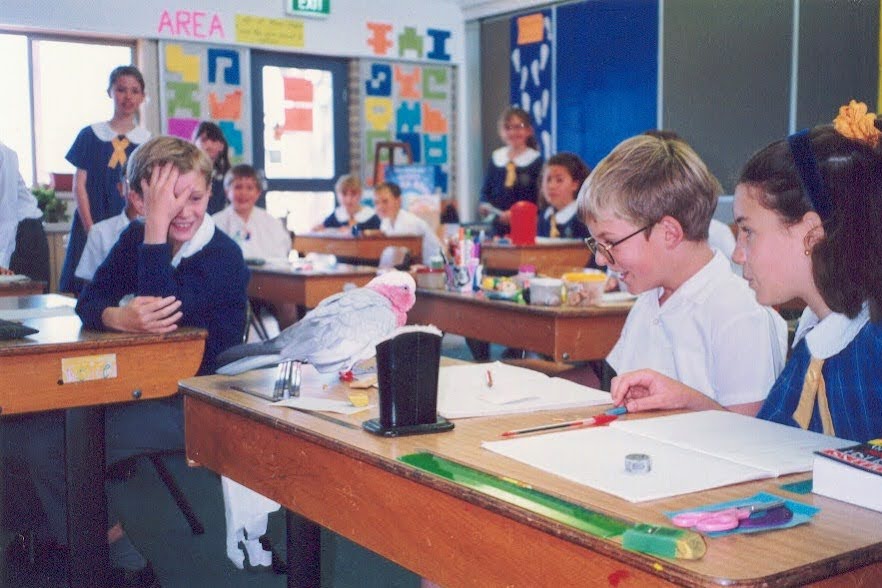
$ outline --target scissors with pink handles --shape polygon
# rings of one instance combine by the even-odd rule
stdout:
[[[676,527],[691,528],[700,532],[717,532],[731,530],[737,528],[742,520],[749,518],[753,511],[748,508],[730,508],[716,511],[693,511],[681,513],[673,516],[671,520]]]

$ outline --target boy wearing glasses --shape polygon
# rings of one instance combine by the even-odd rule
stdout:
[[[634,294],[639,295],[627,318],[619,339],[606,360],[617,374],[648,367],[692,386],[731,410],[754,416],[782,367],[786,356],[786,324],[774,310],[759,305],[747,282],[733,273],[727,257],[708,246],[708,229],[721,187],[699,157],[685,142],[643,135],[623,141],[596,167],[579,192],[579,210],[592,235],[586,241],[598,265],[608,265]]]

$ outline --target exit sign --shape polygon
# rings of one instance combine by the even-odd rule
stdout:
[[[330,13],[330,0],[287,0],[286,5],[286,12],[289,14],[302,17],[327,17]]]

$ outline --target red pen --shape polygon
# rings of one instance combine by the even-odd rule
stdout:
[[[577,420],[563,422],[507,431],[501,434],[502,437],[511,437],[538,432],[574,428],[578,428],[604,425],[617,419],[616,415],[601,414],[596,416]]]

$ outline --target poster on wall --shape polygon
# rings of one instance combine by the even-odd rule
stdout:
[[[228,143],[230,160],[233,164],[252,161],[252,137],[250,99],[249,53],[247,49],[200,44],[160,41],[160,97],[161,127],[164,133],[190,140],[199,123],[205,120],[215,122],[221,128]]]
[[[511,104],[521,108],[530,114],[540,151],[546,160],[553,152],[555,131],[553,121],[553,105],[554,101],[552,73],[554,69],[553,11],[548,9],[511,18],[511,48],[510,52],[511,84],[510,90]]]
[[[374,178],[374,155],[377,142],[397,141],[409,145],[413,164],[436,167],[436,189],[443,195],[448,193],[448,181],[451,161],[453,129],[452,114],[453,95],[452,84],[454,69],[448,65],[425,64],[372,60],[362,60],[360,76],[362,87],[362,166],[366,185],[371,186],[383,179],[382,174],[386,161],[381,161],[380,178]]]

